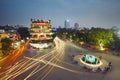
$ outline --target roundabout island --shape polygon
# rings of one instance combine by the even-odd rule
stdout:
[[[93,71],[97,71],[99,69],[103,71],[107,68],[109,63],[105,60],[103,59],[101,59],[93,55],[87,54],[83,54],[85,55],[78,55],[74,57],[74,61],[77,61],[78,63],[81,67],[86,67],[84,68],[91,69]]]

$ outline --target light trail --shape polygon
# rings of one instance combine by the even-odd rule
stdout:
[[[55,60],[61,63],[66,64],[70,66],[76,66],[72,64],[64,61],[58,60],[60,59],[55,58]]]
[[[31,60],[29,60],[26,62],[24,61],[24,63],[22,65],[19,64],[19,65],[16,66],[16,67],[13,67],[8,74],[10,74],[12,70],[14,73],[13,74],[16,74],[19,75],[31,68],[29,66],[31,66],[32,69],[32,66],[34,67],[35,65],[34,65],[35,63],[34,62],[31,62]],[[47,57],[48,54],[44,55],[40,57],[41,58]],[[17,66],[18,68],[17,70],[15,70]],[[5,77],[9,75],[3,76]],[[33,65],[31,66],[31,65]],[[50,52],[51,53],[51,52]],[[50,55],[50,54],[49,54]]]
[[[44,63],[44,64],[49,63],[47,64],[52,65],[59,68],[66,70],[71,72],[80,73],[79,71],[72,70],[58,65],[51,62],[45,60],[41,60],[41,61],[36,59],[32,59],[32,60]]]
[[[40,66],[41,65],[37,66],[27,77],[23,80],[26,80],[37,70]]]
[[[54,58],[55,57],[56,57],[55,55],[52,59],[51,57],[51,61],[50,59],[49,61],[45,63],[45,65],[33,73],[34,74],[29,75],[29,77],[32,76],[38,72],[46,67]],[[33,58],[32,60],[40,62],[44,62],[42,60],[36,59],[34,60]],[[46,71],[48,71],[47,68]],[[45,72],[44,70],[43,74]]]
[[[21,62],[23,61],[23,59],[19,61],[9,69],[7,71],[3,72],[0,73],[0,75],[2,75],[8,71],[8,73],[9,73],[15,70],[14,69],[14,68],[19,65],[23,64],[25,62]]]
[[[83,48],[76,45],[75,44],[68,41],[66,41],[66,44],[71,46],[82,51],[84,54],[86,51],[87,50]]]
[[[29,70],[27,68],[29,68],[29,66],[31,66],[31,68],[35,66],[34,64],[38,64],[38,63],[35,63],[35,61],[33,61],[32,63],[29,63],[29,65],[27,65],[27,68],[25,67],[25,69]],[[19,73],[19,75],[22,74],[22,72],[21,73]],[[31,65],[32,65],[32,66]]]
[[[44,75],[42,79],[44,79],[50,72],[51,70],[52,72],[53,66],[48,72],[46,75]],[[59,45],[59,48],[57,47],[55,48],[58,48],[59,50],[57,50],[60,51],[60,48],[61,49]],[[64,47],[62,46],[61,46],[62,48]],[[63,51],[64,51],[64,50],[63,49]],[[56,62],[57,62],[57,61],[56,60]],[[47,71],[47,70],[46,69],[46,71]],[[58,53],[59,53],[59,52],[58,52]]]
[[[40,71],[42,71],[41,73],[40,76],[37,77],[37,79],[41,78],[41,80],[44,80],[50,72],[54,70],[54,67],[56,67],[70,72],[75,73],[80,73],[80,71],[73,70],[59,65],[64,63],[66,62],[61,62],[64,60],[65,56],[65,48],[66,46],[64,42],[58,38],[55,38],[54,40],[56,45],[55,49],[54,47],[52,51],[46,54],[45,54],[42,56],[37,55],[31,58],[27,57],[23,57],[25,58],[19,62],[16,63],[18,64],[13,65],[6,74],[6,75],[1,78],[1,80],[5,80],[14,79],[25,72],[33,68],[35,68],[23,79],[26,80],[33,76]],[[21,53],[24,51],[19,52]],[[41,70],[45,70],[43,71]]]
[[[21,67],[25,66],[24,64],[26,64],[28,62],[25,63],[20,67],[18,67],[20,68],[15,71],[13,71],[18,73],[20,71],[18,70],[22,71],[23,69],[27,69],[29,68],[25,68],[27,67],[32,64],[32,63],[25,67],[23,68]],[[8,73],[8,74],[12,72],[15,68],[14,66]],[[44,57],[47,57],[47,55],[45,55],[40,58]],[[17,64],[16,68],[18,66]],[[28,63],[29,61],[30,61],[29,59]],[[20,69],[22,68],[22,70]],[[19,52],[18,51],[18,53],[19,53]],[[16,53],[16,55],[17,55],[17,54]],[[25,71],[26,70],[24,70],[24,71]],[[22,73],[23,72],[21,72],[21,73]]]
[[[42,79],[44,79],[52,70],[54,66],[50,67],[44,71],[43,73],[46,73],[43,77]],[[56,47],[56,51],[57,51],[57,49],[61,49]],[[25,80],[27,79],[25,78]],[[56,58],[56,57],[53,57]],[[57,63],[57,60],[56,63]],[[43,66],[46,67],[46,66]],[[33,74],[33,75],[35,75]],[[29,76],[30,77],[30,75]],[[39,71],[39,70],[38,70]],[[46,72],[47,72],[47,73]],[[28,77],[27,77],[28,78]],[[39,78],[39,77],[38,78]]]
[[[52,65],[50,69],[47,71],[46,69],[47,73],[40,79],[43,80],[47,77],[47,76],[54,68],[56,66]],[[54,64],[58,64],[58,61],[55,60],[56,56],[54,59]],[[59,54],[58,58],[59,57],[60,60],[62,56],[62,55]],[[39,79],[39,78],[40,77],[36,78]],[[61,49],[62,51],[62,48]],[[62,54],[62,53],[61,52],[61,54]]]
[[[44,79],[49,73],[52,70],[53,67],[48,71],[48,73],[45,75],[43,77],[42,79]],[[70,71],[69,71],[76,72],[78,73],[78,71],[74,71],[70,69],[62,68]],[[36,59],[32,59],[32,60],[40,61]],[[52,66],[55,66],[55,65],[51,64]],[[62,53],[64,53],[63,51]],[[59,67],[60,69],[61,67]],[[64,50],[63,50],[64,51]],[[56,61],[57,62],[57,61]],[[55,63],[54,63],[55,64]],[[58,66],[57,66],[58,67]]]

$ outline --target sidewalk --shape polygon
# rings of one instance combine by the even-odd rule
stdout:
[[[92,48],[87,46],[83,46],[82,44],[82,46],[73,42],[73,44],[79,47],[81,47],[88,50],[100,53],[105,53],[111,55],[120,56],[120,52],[116,52],[111,50],[105,50],[103,51]]]

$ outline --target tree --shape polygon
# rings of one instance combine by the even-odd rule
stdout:
[[[11,40],[8,38],[2,38],[1,40],[2,46],[1,50],[2,50],[3,55],[7,55],[8,53],[11,49],[12,40]]]
[[[25,38],[30,37],[30,33],[27,27],[21,27],[17,30],[21,37],[21,39],[27,39]]]
[[[113,32],[108,30],[101,30],[100,29],[93,31],[89,32],[89,36],[90,40],[96,44],[97,45],[101,46],[102,43],[102,46],[108,47],[114,40],[113,37]]]

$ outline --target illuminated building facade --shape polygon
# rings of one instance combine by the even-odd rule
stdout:
[[[16,30],[9,30],[8,33],[10,39],[14,42],[19,41],[21,39],[19,34],[18,34]]]
[[[9,30],[5,31],[4,29],[0,29],[0,41],[2,40],[4,38],[9,38],[12,42],[12,47],[15,48],[14,45],[19,42],[20,44],[19,39],[20,41],[20,36],[17,32],[16,30]],[[0,42],[0,47],[1,49],[2,47],[2,43]],[[16,46],[16,48],[17,48],[17,47]]]
[[[31,36],[31,41],[35,43],[36,42],[37,43],[47,41],[51,41],[53,39],[52,36],[51,22],[51,20],[47,21],[41,20],[35,20],[31,19],[32,24],[31,22],[30,34]]]
[[[7,37],[5,38],[9,38],[8,34],[6,33],[4,29],[0,29],[0,42],[1,40],[1,39]]]

